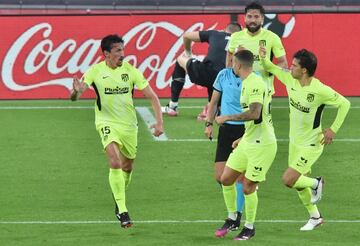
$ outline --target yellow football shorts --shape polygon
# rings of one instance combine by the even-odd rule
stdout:
[[[225,165],[234,170],[239,172],[244,173],[246,178],[254,182],[261,182],[266,180],[266,174],[274,161],[277,149],[277,143],[269,144],[265,145],[255,144],[249,144],[240,140],[240,144],[236,147],[230,155]]]
[[[311,168],[312,166],[320,156],[321,155],[323,151],[323,147],[322,145],[318,146],[308,146],[308,147],[293,145],[295,144],[290,143],[289,146],[289,155],[288,162],[289,166],[297,171],[302,174],[306,174],[311,172]]]
[[[107,145],[108,145],[112,142],[116,142],[118,144],[120,152],[126,157],[130,159],[135,159],[137,150],[137,136],[138,132],[137,129],[131,130],[125,130],[121,127],[115,125],[107,124],[102,124],[97,126],[97,131],[99,132],[103,147],[105,149]]]

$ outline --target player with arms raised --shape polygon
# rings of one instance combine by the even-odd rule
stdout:
[[[259,51],[264,68],[276,76],[286,87],[289,99],[290,117],[290,135],[288,167],[283,176],[283,181],[286,186],[296,189],[301,200],[308,211],[310,218],[306,224],[299,230],[306,231],[312,230],[323,223],[323,219],[315,203],[321,199],[324,180],[322,177],[312,178],[307,176],[311,171],[313,165],[323,152],[324,145],[331,144],[336,133],[341,126],[347,114],[350,107],[350,102],[341,95],[328,86],[325,85],[314,77],[317,65],[317,57],[312,53],[305,49],[299,50],[294,54],[290,70],[285,70],[273,64],[267,57],[265,48],[260,47]],[[332,125],[322,131],[321,120],[322,112],[325,105],[331,105],[338,108],[337,115]]]

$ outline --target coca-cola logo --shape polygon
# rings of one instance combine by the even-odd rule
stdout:
[[[3,60],[1,71],[2,80],[4,84],[9,90],[16,91],[25,91],[46,86],[60,85],[65,87],[70,90],[72,87],[72,79],[74,74],[83,73],[92,65],[101,60],[101,55],[99,51],[100,45],[100,39],[89,38],[81,43],[72,38],[65,39],[58,43],[53,42],[53,26],[47,22],[43,22],[32,26],[19,35],[8,50]],[[134,47],[132,47],[133,54],[127,54],[126,59],[141,71],[146,73],[146,77],[148,81],[153,81],[157,89],[163,89],[169,86],[171,79],[171,74],[169,71],[176,61],[176,57],[183,48],[182,34],[187,31],[193,31],[217,28],[218,23],[206,24],[203,22],[196,22],[190,25],[186,28],[182,28],[178,25],[165,21],[161,21],[155,22],[145,21],[130,28],[123,36],[126,45],[131,42]],[[140,55],[145,51],[151,49],[151,45],[158,42],[158,33],[165,30],[174,42],[170,41],[161,45],[161,49],[146,56]],[[22,73],[26,76],[31,77],[31,83],[22,83],[14,77],[15,72]],[[46,76],[37,76],[40,70],[45,69],[51,79]],[[194,85],[187,80],[185,84],[184,89],[189,88]],[[66,61],[59,62],[59,59],[67,54]],[[207,53],[198,54],[197,58],[202,59]],[[292,24],[291,29],[287,28],[285,34],[289,35],[293,27]],[[32,45],[30,49],[23,48],[29,45],[30,41]],[[127,46],[125,52],[129,50]],[[24,59],[20,63],[19,59]],[[273,22],[276,18],[272,18]],[[22,67],[18,66],[22,63]]]
[[[13,77],[14,73],[14,64],[17,64],[17,59],[26,44],[36,33],[41,32],[42,34],[43,40],[39,41],[28,53],[24,63],[23,72],[28,75],[34,75],[38,70],[44,66],[47,66],[47,71],[51,74],[55,75],[65,70],[71,75],[80,71],[85,72],[92,64],[90,63],[95,55],[98,51],[100,45],[99,40],[90,39],[86,41],[78,47],[76,41],[72,39],[68,39],[55,48],[54,45],[50,38],[50,36],[52,29],[51,25],[47,23],[40,23],[26,30],[13,44],[8,51],[4,59],[1,73],[3,82],[6,87],[14,91],[23,91],[50,85],[62,85],[69,89],[72,87],[72,77],[60,78],[47,81],[37,81],[36,83],[29,85],[22,85],[16,82]],[[60,56],[65,50],[72,53],[71,57],[64,66],[59,67],[57,62]],[[80,65],[78,65],[80,57],[82,56],[85,50],[87,50],[86,56]],[[36,65],[35,61],[38,56],[42,57],[41,61]],[[100,61],[100,57],[98,57],[95,61],[96,62]]]

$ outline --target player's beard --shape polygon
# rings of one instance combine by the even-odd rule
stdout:
[[[118,63],[117,61],[117,65],[118,67],[122,66],[122,64],[124,59],[123,55],[121,58],[120,56]]]
[[[254,24],[256,23],[251,23],[248,25],[246,25],[247,30],[252,33],[256,33],[261,27],[261,25],[250,26],[250,24]]]

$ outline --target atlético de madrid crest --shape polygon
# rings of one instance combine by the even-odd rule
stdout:
[[[122,74],[121,77],[122,81],[126,82],[130,79],[129,78],[128,74]]]
[[[314,94],[309,93],[307,96],[307,101],[309,102],[313,102],[314,100]]]

